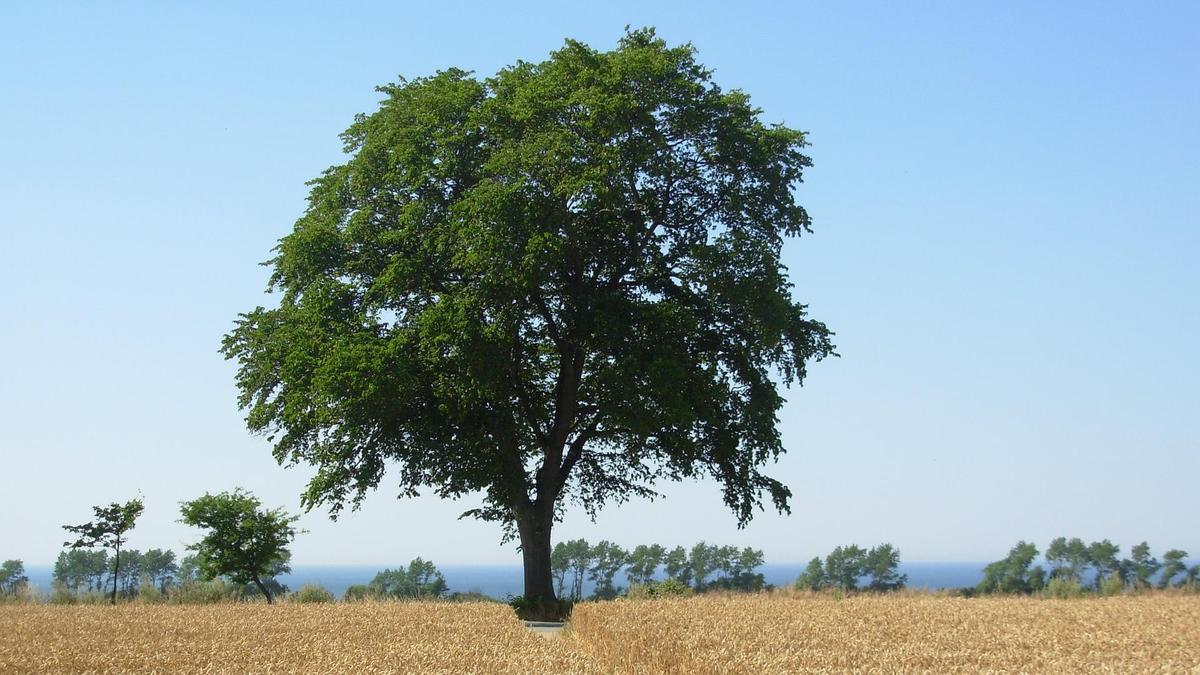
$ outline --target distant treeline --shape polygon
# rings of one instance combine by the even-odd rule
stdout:
[[[585,580],[595,584],[590,599],[679,595],[717,590],[753,592],[771,588],[757,570],[764,562],[762,550],[698,543],[690,548],[643,544],[628,550],[606,540],[593,545],[582,538],[556,544],[550,562],[558,596],[567,601],[582,601]],[[1200,565],[1187,566],[1187,551],[1170,548],[1157,560],[1146,541],[1131,548],[1129,557],[1121,558],[1119,546],[1106,539],[1088,544],[1077,538],[1057,537],[1045,548],[1044,565],[1038,564],[1039,550],[1033,543],[1019,541],[1004,558],[986,566],[978,586],[959,590],[964,595],[1003,593],[1070,597],[1092,593],[1107,595],[1152,588],[1180,587],[1200,590]],[[51,602],[100,602],[111,588],[114,598],[155,602],[213,602],[243,600],[259,595],[286,596],[290,590],[271,575],[262,577],[262,584],[249,583],[235,574],[217,575],[210,561],[207,571],[200,556],[189,555],[178,560],[173,550],[121,550],[120,563],[104,549],[72,548],[61,552],[53,568]],[[794,583],[797,591],[884,592],[905,588],[907,576],[899,573],[900,550],[889,543],[867,549],[854,545],[839,546],[823,558],[815,556]],[[442,573],[431,562],[418,557],[404,567],[379,571],[369,583],[348,587],[343,600],[446,598],[455,600],[487,598],[477,593],[450,593]],[[0,567],[0,599],[30,597],[29,581],[21,560],[6,560]],[[308,585],[287,597],[299,602],[332,601],[334,596],[320,586]],[[279,574],[289,570],[290,552],[279,546],[262,570]],[[616,576],[623,571],[630,588],[615,585]],[[211,557],[221,551],[205,551]]]
[[[1050,570],[1034,563],[1040,553],[1034,544],[1022,541],[1017,543],[1004,559],[989,564],[984,570],[984,578],[973,591],[979,593],[1000,593],[1029,594],[1043,592],[1051,595],[1068,596],[1091,592],[1108,595],[1154,587],[1167,588],[1172,586],[1195,588],[1200,584],[1200,564],[1188,567],[1185,563],[1188,553],[1177,548],[1165,551],[1161,562],[1154,557],[1147,541],[1133,546],[1127,558],[1120,558],[1120,547],[1107,539],[1086,544],[1079,538],[1058,537],[1050,542],[1043,557]]]
[[[823,559],[814,556],[795,583],[795,589],[816,591],[831,588],[847,591],[859,590],[859,584],[866,579],[866,589],[873,591],[887,591],[903,589],[908,575],[899,574],[900,550],[890,544],[883,544],[867,550],[856,545],[838,546]]]
[[[443,575],[433,563],[418,557],[409,563],[408,568],[385,569],[377,573],[367,585],[358,584],[350,586],[345,593],[343,599],[349,601],[355,601],[371,599],[413,599],[438,598],[446,596],[448,588]]]
[[[614,585],[615,576],[625,569],[625,577],[631,585],[651,589],[660,583],[656,576],[661,566],[669,589],[690,589],[696,592],[713,590],[758,591],[765,587],[763,575],[754,571],[763,564],[763,551],[754,549],[712,545],[701,542],[688,549],[678,546],[670,550],[658,544],[637,546],[629,551],[607,540],[592,545],[583,538],[559,543],[552,549],[551,562],[556,594],[561,599],[576,601],[583,599],[583,586],[585,578],[595,584],[591,599],[612,599],[630,590]]]
[[[85,549],[72,549],[60,553],[53,569],[51,602],[90,601],[115,585],[118,599],[164,600],[179,593],[196,592],[203,587],[207,595],[228,595],[232,599],[246,599],[264,595],[254,583],[239,584],[220,576],[207,579],[200,573],[197,555],[187,555],[178,560],[174,551],[153,548],[144,552],[135,549],[121,550],[119,570],[114,565],[116,559],[103,550]],[[289,592],[288,586],[271,576],[263,578],[263,583],[275,597]],[[281,567],[287,567],[288,557],[280,559]]]

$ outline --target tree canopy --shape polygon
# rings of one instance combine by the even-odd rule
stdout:
[[[120,567],[121,549],[126,540],[126,534],[135,527],[136,520],[144,512],[144,505],[140,497],[121,504],[114,502],[105,507],[99,506],[93,507],[95,520],[78,525],[64,525],[63,529],[79,536],[75,541],[64,542],[63,546],[75,549],[101,547],[114,549],[112,576],[111,604],[116,604],[117,584]]]
[[[593,515],[605,502],[655,495],[654,481],[712,476],[721,484],[725,501],[744,525],[766,500],[787,511],[789,489],[760,470],[784,451],[776,425],[783,399],[776,386],[802,383],[808,362],[834,353],[828,330],[795,301],[780,255],[784,238],[808,231],[811,219],[792,194],[809,164],[804,131],[765,123],[745,92],[720,89],[689,45],[670,47],[650,30],[637,30],[606,53],[572,40],[541,63],[519,62],[485,79],[457,69],[383,86],[379,111],[359,117],[342,136],[349,159],[313,180],[307,208],[268,264],[279,305],[243,313],[222,345],[225,356],[238,361],[238,384],[249,427],[272,438],[277,460],[316,468],[303,497],[306,508],[355,506],[391,470],[400,496],[415,496],[423,487],[449,499],[480,493],[484,504],[468,515],[499,522],[522,540],[528,597],[554,600],[549,563],[551,525],[571,500]]]
[[[0,565],[0,595],[15,595],[22,587],[27,585],[29,580],[25,572],[23,561],[16,559],[6,560]]]
[[[265,597],[269,604],[274,600],[271,585],[266,582],[274,576],[290,571],[290,552],[288,547],[297,533],[293,524],[300,516],[290,515],[282,509],[263,509],[258,498],[240,489],[215,495],[209,494],[181,504],[181,523],[209,530],[200,541],[186,548],[196,552],[194,563],[200,577],[207,579],[223,576],[240,585],[253,584]]]

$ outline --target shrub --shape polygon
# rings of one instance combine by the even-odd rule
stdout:
[[[497,599],[476,590],[452,593],[446,598],[450,601],[455,602],[486,602],[495,603],[499,602]]]
[[[355,584],[347,588],[343,596],[343,601],[351,602],[364,601],[372,598],[372,594],[370,589],[367,585],[361,584]]]
[[[322,586],[318,584],[310,583],[304,583],[301,588],[290,596],[290,601],[301,603],[323,603],[334,602],[335,598],[333,594]]]
[[[571,601],[559,598],[553,606],[535,603],[522,596],[513,596],[509,595],[507,602],[519,619],[530,621],[565,621],[570,615],[573,605]]]
[[[632,584],[627,594],[628,598],[637,600],[644,599],[653,599],[669,597],[685,597],[693,594],[693,589],[688,585],[676,579],[667,579],[662,581],[652,581],[647,584]]]
[[[1118,573],[1114,572],[1102,581],[1099,589],[1099,593],[1104,596],[1113,596],[1122,594],[1125,589],[1125,584]]]
[[[48,603],[62,605],[85,604],[105,604],[109,603],[109,597],[106,593],[99,591],[88,591],[74,592],[66,585],[56,581],[52,585],[51,593],[48,598]]]
[[[138,591],[136,598],[137,602],[141,604],[160,604],[166,601],[166,596],[148,579],[143,579]]]
[[[1076,579],[1064,576],[1059,576],[1051,579],[1047,584],[1043,592],[1045,597],[1065,599],[1082,597],[1085,593],[1084,589]]]
[[[170,590],[167,597],[167,602],[171,604],[212,604],[226,602],[234,602],[239,598],[240,590],[239,586],[221,579],[215,579],[208,581],[188,581]]]

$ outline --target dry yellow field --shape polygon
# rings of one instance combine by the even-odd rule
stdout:
[[[1200,596],[1156,596],[1058,600],[1023,598],[957,598],[910,594],[859,596],[840,600],[825,596],[698,597],[680,600],[587,604],[577,607],[571,622],[577,647],[619,673],[791,673],[850,671],[869,673],[906,672],[1021,672],[1056,673],[1151,672],[1200,673]]]
[[[526,630],[502,604],[399,603],[161,606],[0,606],[0,672],[321,673],[670,673],[937,672],[1155,672],[1200,673],[1200,596],[1157,596],[1072,600],[1001,598],[964,599],[903,594],[883,597],[743,596],[580,604],[569,630],[552,640]]]
[[[297,673],[598,673],[565,642],[544,639],[528,631],[504,604],[390,603],[284,604],[241,604],[178,606],[0,606],[0,673]]]

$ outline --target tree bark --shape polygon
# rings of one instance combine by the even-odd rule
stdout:
[[[544,506],[525,506],[514,509],[523,556],[524,576],[524,598],[528,605],[531,619],[548,620],[561,620],[561,609],[555,594],[551,564],[551,532],[553,520],[551,508]]]
[[[116,602],[117,582],[119,577],[120,543],[118,540],[115,550],[113,577],[113,586],[110,600],[110,604],[115,606]]]
[[[264,584],[257,575],[253,577],[253,581],[262,594],[264,595],[269,605],[273,603],[272,595]]]

